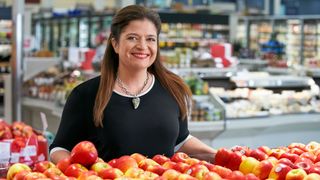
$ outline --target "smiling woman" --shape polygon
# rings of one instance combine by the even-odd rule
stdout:
[[[191,92],[182,79],[165,68],[160,60],[159,41],[159,35],[161,28],[161,23],[158,13],[135,4],[124,8],[117,12],[113,18],[107,46],[101,66],[101,75],[85,82],[76,87],[70,95],[64,108],[60,125],[55,139],[50,148],[50,157],[53,162],[57,162],[62,159],[70,156],[70,151],[75,144],[85,140],[93,142],[97,148],[99,156],[106,161],[125,155],[139,153],[149,157],[159,154],[170,156],[179,151],[189,154],[201,154],[208,153],[215,154],[215,150],[190,135],[188,128],[188,122],[187,117],[190,112]]]

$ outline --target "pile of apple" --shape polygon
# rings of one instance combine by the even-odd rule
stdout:
[[[3,120],[0,119],[0,140],[3,140],[17,138],[29,138],[33,133],[34,135],[34,131],[32,127],[22,122],[18,122],[18,121],[12,123],[14,124],[10,125]]]
[[[185,180],[194,180],[198,179],[202,180],[231,179],[236,179],[240,176],[246,179],[259,179],[252,174],[245,175],[239,171],[231,171],[230,169],[204,161],[201,161],[195,158],[190,157],[186,154],[180,152],[176,153],[170,158],[163,155],[156,155],[151,158],[149,158],[138,153],[124,156],[105,162],[100,158],[94,145],[88,141],[83,141],[79,143],[72,149],[70,157],[59,161],[56,165],[48,161],[37,162],[32,169],[25,164],[19,163],[13,164],[9,169],[7,173],[7,180],[29,180],[40,179],[44,180],[48,179],[63,180],[84,180],[115,179],[122,180],[127,179],[168,180],[172,179]]]
[[[219,179],[238,180],[257,180],[261,179],[288,180],[320,180],[320,144],[316,142],[311,142],[306,145],[299,143],[293,143],[286,147],[270,148],[266,146],[262,146],[256,149],[251,149],[244,146],[236,146],[230,149],[224,148],[218,149],[215,159],[215,164],[193,158],[184,153],[178,152],[174,154],[171,158],[158,154],[151,158],[145,156],[138,153],[123,156],[106,162],[98,157],[98,153],[93,143],[86,141],[82,141],[72,149],[70,157],[61,160],[56,165],[48,161],[42,161],[35,164],[32,168],[26,164],[18,163],[12,165],[9,169],[7,175],[7,180],[29,180],[40,179],[45,180],[49,179],[62,180],[91,180],[109,179],[126,180],[130,179],[165,180],[215,180]]]
[[[320,180],[320,143],[313,141],[305,145],[301,143],[292,143],[286,147],[272,148],[265,146],[261,146],[256,149],[252,149],[242,146],[235,146],[230,149],[224,148],[220,148],[217,153],[215,159],[215,164],[222,166],[234,171],[241,171],[244,175],[252,173],[260,179],[292,180]]]

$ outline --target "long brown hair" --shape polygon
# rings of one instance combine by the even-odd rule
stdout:
[[[115,14],[112,21],[111,28],[111,32],[109,37],[107,46],[101,66],[101,74],[100,83],[95,102],[93,114],[94,118],[94,122],[96,126],[103,126],[103,114],[112,94],[114,88],[119,62],[119,58],[112,45],[110,41],[114,38],[118,42],[123,29],[123,28],[127,26],[131,21],[136,20],[147,19],[151,21],[156,27],[157,31],[158,43],[159,41],[159,36],[161,29],[161,21],[159,15],[155,12],[151,10],[138,5],[130,5],[123,8]],[[181,78],[168,70],[164,67],[160,60],[160,53],[159,44],[158,44],[156,60],[148,69],[149,72],[155,75],[155,76],[160,82],[163,87],[167,89],[177,102],[179,106],[181,119],[182,118],[186,120],[191,101],[190,100],[192,95],[190,90]]]

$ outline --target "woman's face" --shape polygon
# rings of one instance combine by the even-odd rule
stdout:
[[[141,20],[135,20],[130,22],[122,31],[118,42],[114,39],[112,40],[112,44],[114,48],[116,53],[118,53],[119,57],[119,68],[123,68],[127,70],[137,70],[146,69],[153,64],[156,58],[157,52],[157,31],[155,25],[150,21],[146,19]]]

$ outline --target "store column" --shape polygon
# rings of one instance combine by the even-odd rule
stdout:
[[[13,7],[12,13],[13,27],[13,35],[11,67],[11,73],[12,89],[11,93],[12,105],[12,109],[11,111],[12,115],[12,119],[8,121],[21,121],[21,106],[22,94],[23,72],[23,35],[24,1],[18,0],[14,0],[13,3],[12,7]]]

